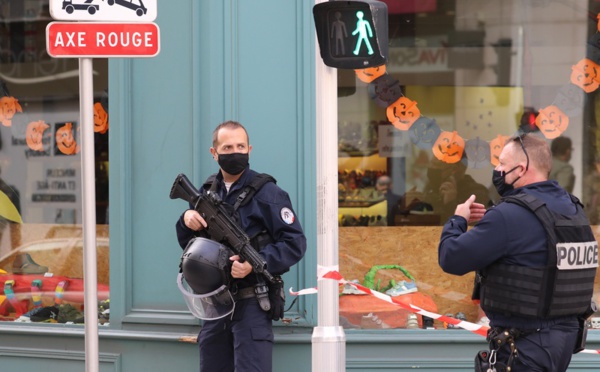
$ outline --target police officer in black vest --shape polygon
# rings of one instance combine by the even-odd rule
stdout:
[[[489,342],[491,350],[477,355],[475,371],[488,370],[519,372],[545,371],[554,372],[566,371],[573,353],[583,349],[585,340],[585,319],[593,310],[592,298],[595,275],[598,264],[598,246],[579,201],[554,182],[548,180],[552,160],[549,147],[545,140],[532,134],[514,136],[507,141],[493,174],[493,182],[502,199],[498,205],[486,211],[484,205],[476,202],[474,195],[456,208],[455,213],[444,225],[438,250],[440,267],[448,273],[460,276],[476,270],[474,299],[479,299],[483,310],[490,320]],[[476,225],[467,232],[467,223],[479,221]]]
[[[287,193],[275,184],[274,180],[269,176],[270,182],[261,182],[259,187],[255,181],[260,175],[249,168],[249,155],[252,149],[246,129],[238,122],[228,121],[221,124],[214,130],[211,153],[220,166],[220,171],[207,179],[200,192],[215,191],[224,203],[229,206],[232,216],[251,239],[252,245],[267,263],[266,269],[273,275],[281,275],[302,258],[306,250],[306,239]],[[272,370],[272,357],[273,341],[272,320],[278,320],[282,313],[273,315],[273,307],[268,311],[263,310],[256,296],[255,286],[262,279],[260,274],[254,273],[250,264],[234,254],[230,259],[232,263],[230,291],[235,301],[234,314],[218,319],[204,321],[198,340],[200,352],[200,372],[220,371],[231,372],[257,371],[268,372]],[[187,209],[175,224],[180,247],[185,248],[190,240],[197,236],[211,238],[206,234],[207,221],[193,209]],[[249,198],[239,197],[243,193],[247,193],[254,187]]]

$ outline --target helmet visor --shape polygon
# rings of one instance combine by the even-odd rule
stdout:
[[[217,289],[209,293],[203,294],[196,294],[186,281],[182,273],[178,273],[177,280],[178,287],[182,294],[190,312],[197,318],[205,320],[213,320],[222,318],[232,313],[234,309],[234,300],[227,286],[223,285]]]

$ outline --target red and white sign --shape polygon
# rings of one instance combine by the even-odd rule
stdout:
[[[158,55],[160,48],[160,37],[158,25],[151,23],[96,23],[50,22],[46,29],[46,48],[49,55],[56,58],[65,57],[84,57],[95,58],[118,57],[152,57]]]

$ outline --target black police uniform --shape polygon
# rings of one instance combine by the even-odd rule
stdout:
[[[200,371],[271,371],[273,342],[272,321],[268,313],[261,309],[255,296],[241,296],[236,299],[235,310],[231,317],[225,317],[217,320],[205,321],[199,335],[200,363]],[[268,182],[258,190],[254,196],[244,205],[240,206],[237,211],[237,218],[240,226],[251,239],[265,231],[270,237],[270,242],[260,248],[259,253],[266,261],[268,271],[274,275],[280,275],[286,272],[303,257],[306,250],[306,239],[301,226],[293,210],[288,194],[273,182]],[[238,197],[257,174],[247,166],[240,178],[227,191],[220,171],[214,178],[215,190],[224,202],[233,206]],[[184,225],[183,214],[175,225],[180,247],[185,248],[190,239],[196,236],[203,236],[203,231],[195,232]],[[231,290],[233,294],[246,292],[253,287],[257,280],[256,274],[252,273],[245,278],[232,280]]]
[[[446,272],[457,275],[463,275],[472,271],[483,270],[499,264],[511,267],[542,268],[548,264],[548,242],[546,232],[543,225],[533,212],[517,204],[504,202],[488,210],[480,221],[467,232],[467,221],[462,217],[456,215],[450,218],[443,229],[438,250],[440,267]],[[547,317],[543,316],[518,316],[505,311],[486,311],[491,327],[512,328],[519,330],[522,335],[515,340],[518,356],[512,366],[512,372],[527,371],[565,371],[569,365],[577,339],[579,324],[576,314],[571,314]],[[568,193],[554,181],[544,181],[513,190],[504,196],[526,193],[544,202],[549,210],[567,216],[577,216],[580,212]],[[509,348],[501,348],[498,352],[497,361],[506,363],[510,354]]]

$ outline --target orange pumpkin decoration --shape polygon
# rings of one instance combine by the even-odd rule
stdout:
[[[12,119],[16,112],[22,112],[22,108],[17,99],[13,97],[5,96],[0,98],[0,121],[3,126],[10,127],[12,124]]]
[[[509,136],[503,136],[499,134],[497,137],[490,142],[490,161],[492,165],[497,166],[499,163],[499,156],[503,149],[506,142],[509,138]]]
[[[595,91],[600,85],[600,78],[598,74],[600,70],[600,66],[591,60],[587,58],[582,58],[576,65],[572,66],[572,71],[571,75],[570,80],[573,84],[578,86],[582,89],[587,93]]]
[[[600,33],[600,12],[597,16],[598,21],[597,22],[597,29]]]
[[[390,105],[386,110],[388,120],[399,130],[408,130],[412,125],[420,116],[420,111],[417,106],[417,102],[411,100],[406,97],[400,97],[397,101]]]
[[[73,135],[72,127],[72,123],[68,122],[56,131],[56,141],[57,147],[61,153],[68,155],[76,154],[79,149]]]
[[[558,137],[567,129],[569,122],[569,118],[557,106],[551,105],[540,110],[535,122],[538,128],[547,139],[553,139]]]
[[[104,109],[100,102],[94,103],[94,132],[102,134],[106,133],[108,129],[108,114]]]
[[[370,83],[379,77],[385,74],[386,70],[385,64],[380,66],[367,68],[363,69],[356,69],[355,72],[357,77],[362,81],[366,83]]]
[[[27,144],[30,149],[36,151],[43,151],[43,135],[45,130],[49,128],[49,125],[42,120],[38,121],[30,122],[27,127],[25,135]]]
[[[446,131],[442,131],[433,146],[432,151],[435,157],[439,160],[448,163],[456,163],[460,161],[463,155],[465,144],[464,139],[458,135],[456,130],[452,132]]]

